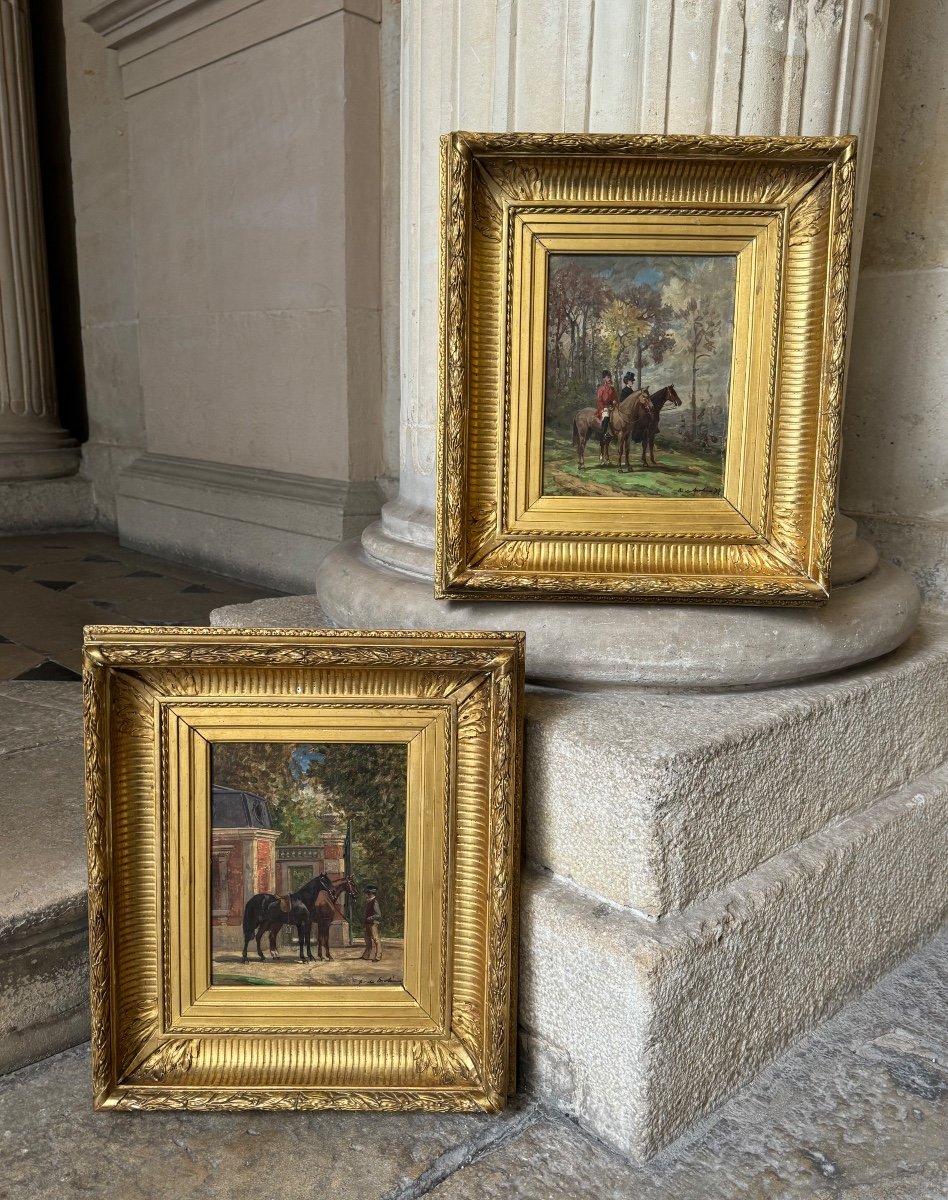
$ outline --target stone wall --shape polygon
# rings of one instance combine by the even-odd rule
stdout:
[[[92,478],[101,523],[114,528],[118,474],[145,449],[145,428],[139,367],[138,316],[134,278],[134,248],[129,180],[128,127],[119,69],[115,54],[82,19],[92,7],[91,0],[62,0],[66,47],[72,177],[83,352],[89,437],[83,448],[84,471]]]
[[[191,3],[172,15],[144,2],[119,5],[67,0],[66,24],[83,330],[89,380],[91,437],[85,456],[105,521],[116,523],[123,542],[278,587],[308,587],[320,557],[337,542],[358,532],[377,514],[397,423],[383,406],[383,297],[380,42],[392,71],[392,5],[384,27],[379,0],[326,0],[292,13],[281,5]]]
[[[859,518],[865,533],[886,557],[911,571],[928,602],[948,604],[948,302],[948,105],[945,98],[945,45],[948,40],[948,7],[939,0],[902,0],[889,22],[852,339],[841,491],[841,508]]]

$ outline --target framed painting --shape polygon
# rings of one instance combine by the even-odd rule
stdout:
[[[442,140],[442,358],[437,529],[436,593],[440,598],[685,600],[756,604],[817,604],[827,599],[838,468],[855,158],[855,139],[496,134],[455,133]]]
[[[498,1111],[514,1085],[523,634],[87,628],[84,661],[94,1104],[103,1109],[219,1108]]]

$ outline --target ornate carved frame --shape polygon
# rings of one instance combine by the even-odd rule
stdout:
[[[523,634],[127,628],[103,626],[86,629],[84,671],[94,1103],[98,1109],[300,1109],[498,1111],[514,1085]],[[405,970],[403,986],[223,988],[210,985],[210,744],[218,740],[321,740],[397,740],[408,744]]]
[[[442,138],[441,392],[435,588],[438,598],[683,600],[755,604],[817,604],[827,599],[839,458],[848,281],[854,193],[855,139],[454,133]],[[728,440],[723,497],[670,499],[542,496],[542,476],[547,258],[551,251],[660,251],[736,254],[738,275]]]

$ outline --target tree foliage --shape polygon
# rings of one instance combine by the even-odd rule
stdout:
[[[309,775],[327,794],[336,810],[353,823],[356,868],[360,890],[370,883],[377,887],[384,935],[401,936],[403,930],[407,783],[407,747],[399,744],[370,743],[366,744],[330,744],[323,746],[321,760],[312,760]],[[356,913],[360,910],[361,898],[356,903]]]
[[[613,372],[614,380],[618,383],[623,364],[629,360],[639,340],[647,338],[651,332],[651,324],[642,315],[638,306],[629,300],[616,298],[611,301],[603,311],[601,324],[603,341]]]
[[[213,747],[213,783],[258,794],[268,801],[272,823],[283,835],[280,844],[323,846],[327,813],[332,812],[353,824],[354,865],[360,890],[370,883],[378,887],[384,934],[401,937],[403,931],[407,778],[407,749],[404,745],[380,743],[346,743],[312,744],[259,742],[255,743],[216,743]],[[360,913],[361,895],[354,905],[354,914]]]
[[[273,825],[284,834],[283,844],[318,845],[322,843],[325,799],[306,786],[308,753],[313,749],[292,743],[255,742],[251,743],[216,743],[213,747],[213,780],[215,784],[251,792],[267,799]]]

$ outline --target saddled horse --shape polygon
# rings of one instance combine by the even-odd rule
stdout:
[[[584,454],[586,445],[590,438],[596,438],[599,442],[600,448],[599,465],[610,465],[608,446],[612,436],[610,422],[610,430],[603,436],[602,431],[602,418],[597,415],[595,408],[589,407],[576,412],[573,422],[573,444],[577,451],[579,470],[585,470]]]
[[[352,896],[356,895],[356,887],[351,876],[347,876],[342,880],[320,889],[315,899],[313,908],[315,921],[317,926],[317,957],[323,960],[323,950],[327,960],[332,961],[329,943],[330,924],[337,917],[345,917],[337,902],[340,895],[345,894]]]
[[[646,454],[648,452],[652,466],[658,465],[655,458],[655,439],[658,429],[661,410],[666,403],[670,403],[675,407],[680,407],[682,402],[673,385],[669,385],[662,388],[647,398],[648,403],[636,405],[630,434],[631,440],[642,445],[642,467],[647,467]],[[626,470],[631,470],[628,460],[628,441],[625,445],[625,458]],[[622,457],[620,450],[620,471]]]
[[[276,947],[276,935],[283,925],[295,925],[298,934],[300,962],[315,961],[311,947],[311,931],[313,920],[313,908],[318,894],[322,890],[333,887],[332,881],[324,874],[313,878],[296,891],[282,897],[272,894],[255,894],[245,904],[243,918],[243,930],[244,938],[243,961],[248,961],[248,947],[251,940],[255,940],[259,959],[264,960],[261,944],[263,932],[268,930],[271,958],[279,957]]]
[[[609,421],[609,435],[615,437],[617,443],[618,463],[618,470],[623,471],[623,457],[625,462],[625,471],[630,469],[628,464],[629,442],[634,430],[645,414],[651,411],[652,405],[648,388],[644,388],[630,394],[613,407]],[[608,450],[606,457],[608,462]]]

